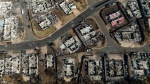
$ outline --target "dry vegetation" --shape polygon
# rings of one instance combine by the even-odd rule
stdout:
[[[76,35],[73,29],[70,29],[69,32],[69,34],[70,32],[73,37],[76,36]]]
[[[24,81],[21,74],[14,74],[10,76],[4,75],[3,78],[4,82],[5,80],[5,84],[31,84],[31,82],[29,81],[24,82],[26,81]],[[34,80],[33,78],[32,80]],[[0,82],[0,84],[1,84],[1,83]]]
[[[39,63],[39,70],[38,68],[40,79],[41,77],[40,84],[56,84],[56,72],[55,69],[56,71],[55,67],[53,68],[47,68],[46,65],[46,60],[42,57],[45,55],[41,55],[42,51],[41,53],[42,50],[40,50]],[[47,51],[47,53],[52,53],[53,54],[55,52],[54,49],[53,49],[49,47],[44,47],[48,49],[44,51]]]
[[[77,8],[80,12],[84,11],[87,7],[88,5],[87,0],[75,0],[75,5],[76,3]]]
[[[18,76],[20,75],[15,75],[12,77],[6,76],[6,74],[3,78],[4,81],[6,81],[6,83],[19,84],[20,84],[20,83],[22,79],[22,78]]]
[[[100,42],[98,42],[97,46],[93,47],[96,48],[103,48],[106,44],[105,39],[104,41],[104,36],[100,28],[100,26],[98,26],[98,24],[94,18],[90,17],[88,18],[87,18],[85,22],[91,25],[93,25],[91,26],[95,29],[94,30],[101,33],[102,34],[97,37],[100,39]]]
[[[55,84],[56,82],[56,74],[54,70],[55,69],[45,69],[43,65],[40,64],[39,67],[40,67],[39,70],[39,74],[41,78],[41,83],[44,84]]]
[[[93,18],[88,18],[87,20],[86,18],[86,23],[90,24],[90,26],[91,24],[94,29],[95,30],[96,30],[100,29],[96,23],[95,20],[91,19]]]
[[[51,34],[57,29],[53,26],[44,30],[42,30],[35,20],[31,22],[32,24],[32,26],[33,30],[32,28],[33,32],[38,39],[42,39],[47,37]]]
[[[61,9],[59,8],[57,8],[57,9],[53,11],[58,17],[62,23],[62,25],[64,25],[71,21],[71,20],[76,16],[72,13],[68,15],[65,15]]]
[[[77,13],[77,14],[71,13],[71,14],[68,14],[68,15],[64,14],[64,12],[58,7],[58,8],[56,8],[55,10],[52,11],[58,16],[59,19],[60,19],[60,21],[62,22],[62,25],[64,25],[71,21],[73,18],[75,18],[77,15],[80,14],[80,12],[84,11],[87,8],[88,5],[86,0],[75,0],[75,4],[77,8],[77,10],[75,10],[75,13]],[[69,0],[71,3],[73,0]],[[79,12],[79,11],[81,11]]]
[[[141,34],[143,34],[143,38],[144,38],[143,42],[140,43],[141,47],[142,46],[147,43],[150,39],[149,29],[147,28],[150,26],[146,25],[149,23],[144,22],[144,20],[142,19],[140,19],[141,29],[142,31],[140,32],[144,32]],[[146,21],[147,20],[145,20],[145,21]]]

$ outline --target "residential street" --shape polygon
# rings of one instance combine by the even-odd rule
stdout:
[[[72,28],[76,27],[83,19],[84,18],[88,17],[89,16],[100,9],[102,7],[107,4],[112,2],[116,0],[105,0],[105,1],[97,3],[91,6],[89,6],[89,8],[83,12],[78,16],[75,18],[70,22],[65,25],[59,30],[53,34],[52,33],[51,37],[49,37],[43,40],[33,41],[26,41],[22,43],[14,44],[5,46],[3,45],[0,46],[0,51],[16,50],[30,49],[34,49],[33,48],[42,46],[47,45],[47,44],[50,40],[52,42],[64,34]],[[25,15],[23,18],[24,18],[27,16]],[[32,36],[29,37],[32,39]],[[31,35],[30,33],[29,35]]]
[[[99,10],[100,10],[100,8],[109,3],[114,1],[116,0],[105,0],[105,1],[97,3],[91,6],[89,6],[87,10],[86,10],[78,16],[72,20],[72,21],[65,25],[59,30],[53,34],[49,37],[43,40],[39,40],[37,41],[33,35],[31,29],[28,29],[27,26],[26,27],[26,34],[25,41],[21,43],[9,45],[4,45],[6,46],[2,45],[0,47],[0,51],[17,50],[29,49],[33,49],[33,48],[47,45],[47,44],[50,40],[51,42],[55,41],[58,38],[64,34],[72,28],[75,27],[80,24],[80,23],[83,19],[84,18],[85,18],[91,15],[96,19],[100,26],[102,31],[106,37],[107,39],[107,45],[102,49],[96,49],[93,51],[98,52],[116,52],[133,51],[141,51],[148,52],[150,51],[149,44],[150,46],[150,42],[149,42],[144,46],[141,48],[123,48],[120,46],[115,42],[114,41],[109,35],[109,31],[106,29],[105,25],[101,19],[99,15],[97,15]],[[24,9],[23,20],[25,25],[31,25],[30,24],[26,18],[27,11],[25,10]],[[97,12],[97,14],[92,14],[96,12]],[[21,1],[20,3],[22,3]]]

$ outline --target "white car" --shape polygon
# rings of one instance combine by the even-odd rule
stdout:
[[[22,9],[21,14],[24,14],[24,9]]]

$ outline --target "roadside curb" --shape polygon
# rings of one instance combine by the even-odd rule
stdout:
[[[22,35],[21,39],[23,43],[26,33],[25,29],[23,27],[24,32],[23,33],[23,37]]]
[[[42,40],[47,38],[52,35],[53,33],[57,32],[58,30],[57,30],[57,27],[56,30],[52,33],[52,34],[50,34],[47,37],[39,38],[35,34],[33,30],[32,24],[31,24],[31,27],[32,27],[31,31],[32,30],[32,33],[33,35],[37,40]],[[65,24],[61,26],[61,28],[63,27],[76,18],[77,16],[72,19],[71,20]],[[84,10],[82,12],[79,13],[82,14],[84,11],[86,11],[88,7]],[[87,1],[87,0],[86,0]],[[87,4],[88,4],[88,3]],[[31,23],[31,22],[30,22]]]
[[[90,16],[86,18],[90,18],[94,20],[99,28],[102,34],[104,35],[103,31],[102,31],[100,26],[96,20],[93,16]]]
[[[113,39],[114,43],[115,43],[119,46],[126,49],[131,48],[131,49],[134,48],[141,48],[145,46],[148,42],[146,42],[142,45],[138,47],[124,47],[120,45]],[[98,26],[98,27],[102,28],[100,26],[93,16],[89,16],[88,18],[90,18],[94,19],[94,20]],[[104,33],[102,31],[101,29],[101,31],[103,34],[104,36]],[[98,49],[100,48],[96,48],[94,49]],[[104,47],[103,46],[103,48],[104,48]]]
[[[148,42],[145,42],[144,44],[138,47],[127,47],[119,46],[126,49],[128,48],[132,48],[130,49],[135,48],[141,48],[145,46]]]
[[[90,48],[93,49],[102,49],[106,47],[107,45],[107,41],[105,41],[105,45],[99,48]]]
[[[42,40],[48,38],[49,36],[57,31],[57,28],[55,26],[56,30],[52,32],[49,32],[47,36],[40,38],[34,33],[33,26],[31,20],[29,21],[30,23],[30,29],[29,29],[32,34],[36,40]]]
[[[101,29],[100,25],[98,23],[94,17],[92,16],[87,17],[86,19],[90,18],[94,20],[99,28],[98,30],[102,31],[100,33],[101,33],[105,36],[102,30]],[[107,41],[105,41],[105,45],[103,47],[99,48],[91,48],[94,49],[101,49],[105,47],[106,47],[107,43]]]
[[[57,31],[56,29],[54,32],[50,33],[48,33],[50,34],[42,38],[38,38],[35,34],[33,30],[33,27],[31,30],[34,37],[38,40],[42,40],[47,38]]]

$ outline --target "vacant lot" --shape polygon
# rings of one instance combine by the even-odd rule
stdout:
[[[47,37],[51,34],[57,29],[53,26],[44,30],[42,30],[35,20],[31,22],[32,24],[32,26],[33,30],[32,28],[33,32],[38,39],[43,39]]]
[[[85,22],[88,24],[93,25],[91,26],[95,29],[93,30],[97,30],[100,29],[97,24],[95,20],[91,18],[87,18]]]
[[[87,8],[88,4],[87,0],[75,0],[75,4],[76,4],[78,10],[81,12],[85,10]],[[92,1],[94,0],[90,0]]]
[[[62,25],[64,25],[71,21],[71,20],[76,16],[72,13],[68,15],[65,15],[61,9],[60,8],[56,8],[58,9],[53,11],[58,17],[62,23]]]

